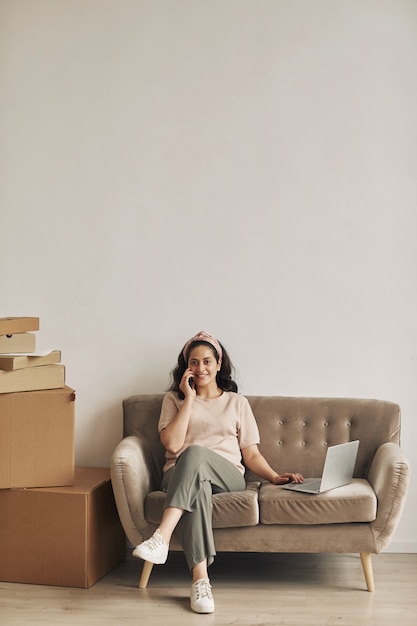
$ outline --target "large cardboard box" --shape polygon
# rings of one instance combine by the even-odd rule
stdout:
[[[74,486],[70,487],[4,490],[0,492],[0,581],[88,588],[125,558],[126,548],[125,536],[116,509],[108,468],[76,468]]]
[[[74,457],[75,391],[68,386],[61,389],[16,393],[0,394],[0,488],[67,486],[74,483]],[[0,517],[4,514],[0,508]]]

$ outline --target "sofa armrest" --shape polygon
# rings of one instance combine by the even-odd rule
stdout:
[[[404,453],[398,444],[390,442],[380,446],[375,455],[369,471],[368,479],[376,494],[378,501],[377,515],[371,526],[373,531],[378,552],[384,549],[388,544],[400,519],[408,488],[410,472],[410,464]]]
[[[116,504],[121,522],[127,536],[132,545],[138,545],[147,533],[148,526],[144,514],[144,501],[150,490],[151,481],[150,470],[147,464],[145,443],[136,436],[128,436],[119,443],[113,453],[111,460],[111,478]]]

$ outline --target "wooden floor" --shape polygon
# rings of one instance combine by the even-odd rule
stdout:
[[[129,557],[119,566],[88,590],[5,583],[0,583],[0,626],[55,625],[91,626],[112,624],[124,626],[144,624],[152,626],[181,626],[207,624],[247,626],[369,626],[415,626],[417,622],[417,554],[385,554],[373,557],[376,590],[373,594],[366,591],[359,555],[316,555],[286,554],[269,555],[249,554],[223,554],[218,556],[210,571],[217,611],[211,615],[197,615],[189,609],[189,578],[182,553],[171,553],[166,566],[155,566],[147,590],[137,589],[141,563]]]

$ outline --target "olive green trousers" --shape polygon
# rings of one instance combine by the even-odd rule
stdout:
[[[173,507],[185,510],[175,530],[175,534],[184,551],[187,563],[190,570],[196,565],[207,559],[207,564],[211,565],[216,554],[212,526],[212,494],[244,490],[246,486],[244,477],[236,466],[216,452],[197,445],[190,445],[179,457],[175,466],[167,471],[163,477],[162,488],[167,493],[164,508]]]

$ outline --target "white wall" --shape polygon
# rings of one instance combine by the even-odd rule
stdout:
[[[241,391],[248,394],[374,397],[398,402],[403,408],[403,447],[416,466],[417,296],[416,196],[417,146],[417,3],[409,0],[2,0],[0,7],[1,82],[1,180],[0,315],[40,315],[39,348],[61,348],[69,384],[77,390],[76,453],[79,465],[107,465],[121,434],[121,400],[132,393],[163,392],[182,343],[202,328],[223,340],[236,364]],[[391,550],[417,550],[414,482]]]

